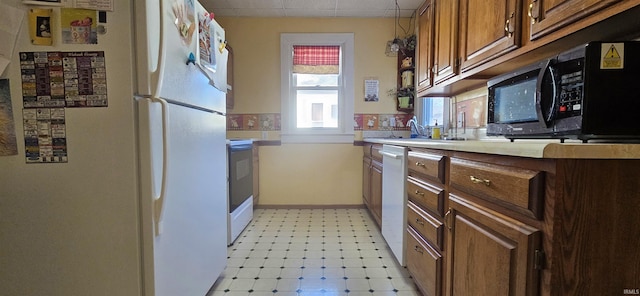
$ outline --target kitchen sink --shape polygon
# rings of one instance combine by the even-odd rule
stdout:
[[[402,138],[402,140],[407,140],[426,141],[464,141],[468,140],[466,138],[456,137],[445,137],[441,139],[433,139],[426,137],[419,136],[421,137],[411,138]]]

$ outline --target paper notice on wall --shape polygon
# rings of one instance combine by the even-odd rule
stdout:
[[[105,60],[103,51],[87,52],[20,52],[20,62],[22,82],[23,106],[27,108],[62,107],[108,107]]]
[[[23,120],[25,144],[25,151],[26,163],[62,163],[67,162],[66,123],[65,122],[65,108],[35,108],[33,109],[23,109]]]
[[[3,42],[0,42],[0,77],[8,65],[14,49],[17,38],[25,13],[24,11],[4,4],[0,3],[0,39]]]
[[[0,156],[15,155],[17,154],[17,144],[15,132],[15,126],[13,118],[12,105],[9,86],[9,79],[0,79]]]
[[[57,6],[55,7],[65,6],[69,4],[67,0],[23,0],[21,4],[27,5],[48,6]]]
[[[97,15],[96,11],[86,9],[62,8],[60,11],[62,42],[65,44],[97,44],[97,27],[96,23]]]
[[[0,77],[2,77],[4,72],[8,65],[9,65],[10,61],[9,59],[5,58],[5,56],[1,55],[0,56]]]
[[[73,7],[78,8],[90,9],[92,10],[113,11],[114,9],[114,1],[112,0],[74,0],[73,3],[74,1]]]
[[[365,91],[365,101],[368,102],[375,102],[379,101],[379,80],[366,80],[364,81]]]
[[[32,44],[37,45],[52,45],[53,43],[51,27],[51,17],[53,13],[53,9],[47,9],[33,8],[29,10],[29,33],[30,39]]]
[[[23,0],[21,4],[27,5],[48,6],[52,6],[72,8],[79,8],[95,10],[106,11],[114,11],[114,0]]]

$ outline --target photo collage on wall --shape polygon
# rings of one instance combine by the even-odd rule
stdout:
[[[26,163],[40,163],[67,162],[67,153],[65,108],[94,107],[108,107],[104,51],[88,51],[86,52],[20,52],[20,65],[22,81],[23,113],[26,159]]]

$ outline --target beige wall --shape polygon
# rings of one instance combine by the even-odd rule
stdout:
[[[228,42],[234,49],[234,78],[235,108],[228,113],[280,113],[280,33],[321,32],[353,32],[355,36],[355,103],[354,108],[356,113],[395,113],[395,98],[388,97],[385,93],[396,85],[396,58],[384,55],[386,42],[394,38],[394,20],[389,18],[374,19],[369,18],[217,18],[218,22],[225,28]],[[267,205],[353,205],[362,203],[362,147],[342,144],[284,144],[280,146],[260,146],[260,204]],[[380,83],[379,102],[364,102],[364,78],[375,77]],[[228,137],[261,138],[262,132],[238,131],[228,131]],[[268,140],[279,140],[279,132],[268,131]],[[408,19],[401,19],[404,28],[408,28]],[[362,139],[362,132],[356,134],[356,139]],[[405,37],[398,27],[399,37]]]

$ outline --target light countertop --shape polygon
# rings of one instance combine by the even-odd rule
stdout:
[[[567,141],[561,144],[559,140],[515,140],[513,143],[506,139],[454,141],[436,140],[417,138],[364,138],[365,142],[434,149],[502,155],[538,158],[544,158],[559,159],[563,158],[584,159],[640,159],[640,143],[583,143],[579,141]]]

